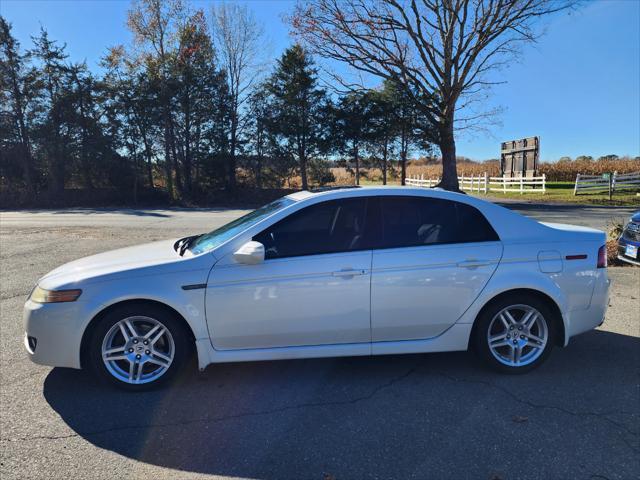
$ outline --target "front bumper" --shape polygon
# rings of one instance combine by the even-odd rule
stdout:
[[[80,351],[83,329],[79,320],[84,318],[83,303],[77,302],[41,304],[28,300],[25,304],[23,314],[23,321],[25,333],[25,348],[30,358],[34,363],[51,366],[75,368],[80,368]]]

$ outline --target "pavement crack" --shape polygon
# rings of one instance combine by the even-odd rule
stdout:
[[[560,406],[541,403],[536,403],[520,397],[508,389],[488,381],[466,379],[460,378],[445,374],[441,372],[436,372],[437,375],[454,382],[483,385],[493,389],[498,390],[510,397],[517,402],[528,406],[534,409],[549,409],[556,410],[571,416],[580,417],[593,417],[601,419],[637,438],[639,433],[634,431],[624,424],[611,419],[607,416],[616,414],[631,415],[635,413],[620,411],[599,412],[583,411],[573,411]],[[640,449],[637,448],[624,438],[622,438],[625,444],[633,451],[640,453]]]
[[[55,440],[66,439],[76,437],[87,437],[128,430],[149,429],[191,425],[201,423],[216,423],[249,417],[270,415],[300,409],[332,406],[351,405],[370,400],[384,390],[392,387],[396,384],[407,378],[415,372],[416,367],[414,366],[402,374],[395,377],[377,386],[365,395],[343,400],[333,400],[312,402],[308,402],[271,409],[259,411],[253,411],[217,417],[208,417],[185,420],[181,421],[138,425],[131,425],[119,426],[106,429],[84,432],[78,432],[62,435],[47,435],[22,437],[11,439],[0,439],[1,442],[8,442],[42,440]]]
[[[0,297],[0,301],[4,301],[9,300],[16,298],[22,297],[26,299],[29,294],[29,292],[25,292],[27,293],[10,294],[7,296],[2,296]]]

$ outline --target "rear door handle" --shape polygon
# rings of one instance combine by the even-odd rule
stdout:
[[[488,265],[492,262],[488,261],[482,260],[467,260],[465,261],[459,262],[458,261],[457,266],[467,268],[475,268]]]
[[[351,277],[359,275],[363,275],[367,272],[365,270],[357,269],[345,269],[341,270],[332,272],[332,275],[338,277]]]

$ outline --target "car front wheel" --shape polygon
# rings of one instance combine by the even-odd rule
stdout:
[[[555,341],[555,319],[553,313],[546,303],[531,295],[514,295],[499,300],[490,305],[480,316],[475,331],[475,350],[486,363],[494,369],[506,373],[524,373],[535,368],[545,361],[551,352]]]
[[[154,305],[126,305],[116,308],[104,316],[96,326],[90,339],[88,355],[91,368],[100,377],[119,387],[131,390],[145,390],[170,381],[181,369],[185,362],[189,349],[187,337],[181,324],[167,311]]]

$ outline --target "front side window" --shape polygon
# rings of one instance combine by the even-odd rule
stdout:
[[[210,251],[247,229],[284,208],[296,202],[288,197],[282,197],[247,214],[209,233],[200,236],[191,244],[189,248],[195,255]]]
[[[323,202],[301,209],[256,235],[253,240],[262,243],[265,247],[265,258],[269,259],[340,252],[359,250],[366,248],[364,244],[364,232],[366,212],[366,198],[351,198]]]
[[[448,200],[432,198],[404,196],[396,197],[379,197],[382,221],[380,248],[392,248],[427,245],[492,241],[498,240],[498,236],[482,214],[476,208],[466,204]]]

